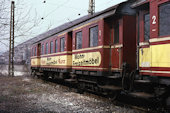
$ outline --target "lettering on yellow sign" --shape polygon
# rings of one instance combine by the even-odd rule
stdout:
[[[83,54],[75,54],[75,59],[81,59],[85,57],[85,55]]]
[[[85,59],[81,61],[78,62],[74,61],[73,60],[73,65],[76,66],[83,66],[91,64],[98,64],[99,62],[99,57],[95,58],[97,59],[91,58],[90,58],[86,60]]]
[[[41,65],[71,65],[71,55],[64,55],[62,56],[55,56],[49,57],[41,58]]]
[[[65,60],[61,59],[60,58],[55,60],[56,59],[47,58],[46,66],[47,65],[53,65],[57,64],[55,65],[60,64],[65,64],[67,62]],[[43,64],[45,64],[45,61],[43,60],[40,62]]]
[[[101,62],[101,56],[100,52],[91,52],[87,53],[83,53],[77,54],[73,54],[72,59],[73,57],[72,65],[75,66],[99,66]]]
[[[52,65],[57,64],[57,61],[50,61],[52,62],[47,62],[47,65]]]

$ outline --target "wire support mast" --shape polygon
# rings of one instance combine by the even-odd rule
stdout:
[[[95,12],[95,0],[89,0],[89,6],[88,13],[89,15],[93,15]]]
[[[12,76],[13,78],[14,74],[14,10],[15,6],[14,5],[14,1],[12,1],[11,4],[11,10],[10,25],[10,35],[9,50],[9,63],[8,72],[8,76]]]

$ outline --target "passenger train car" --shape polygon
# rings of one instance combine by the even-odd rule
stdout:
[[[140,1],[133,4],[131,7],[137,9],[136,18],[136,24],[137,32],[136,30],[137,44],[137,69],[139,77],[136,77],[136,74],[132,75],[137,78],[137,80],[133,80],[136,85],[137,86],[135,90],[139,90],[143,92],[148,92],[146,93],[152,94],[152,97],[157,97],[157,99],[161,100],[165,100],[167,105],[170,105],[170,78],[169,49],[170,45],[169,41],[170,31],[170,1],[168,0],[143,0],[145,1]]]
[[[31,67],[33,75],[42,76],[46,78],[61,79],[66,82],[76,84],[82,91],[84,89],[103,93],[104,92],[111,96],[115,96],[121,92],[125,92],[130,95],[160,101],[160,105],[164,105],[170,107],[170,68],[169,59],[170,21],[170,4],[169,0],[129,0],[92,15],[88,15],[71,22],[62,25],[54,29],[53,28],[53,33],[47,32],[49,35],[38,41],[33,44],[32,47]]]

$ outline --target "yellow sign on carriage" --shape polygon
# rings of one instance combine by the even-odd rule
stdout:
[[[74,54],[72,56],[72,65],[75,66],[100,66],[101,62],[101,56],[100,52],[90,52],[86,53],[82,53]]]
[[[55,56],[47,57],[43,57],[40,59],[41,65],[42,66],[47,66],[45,65],[50,66],[48,65],[53,66],[58,66],[56,65],[61,66],[71,66],[72,60],[71,59],[71,55],[63,55],[61,56]]]

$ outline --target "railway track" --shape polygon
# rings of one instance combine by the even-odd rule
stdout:
[[[129,108],[141,111],[141,112],[154,113],[168,113],[170,112],[164,109],[165,108],[160,108],[159,105],[159,103],[153,102],[154,101],[138,98],[137,98],[127,95],[123,93],[119,93],[121,94],[116,97],[117,98],[107,97],[109,96],[103,93],[100,93],[94,92],[90,90],[87,90],[79,91],[76,85],[70,84],[60,80],[43,79],[47,82],[51,82],[56,83],[60,85],[68,87],[70,92],[74,92],[83,94],[92,97],[90,96],[97,98],[107,101],[109,101],[115,105],[127,108]]]

